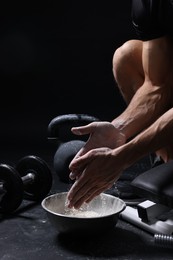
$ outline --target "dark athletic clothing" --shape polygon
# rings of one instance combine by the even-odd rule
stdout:
[[[149,40],[154,39],[165,36],[165,35],[169,35],[173,37],[173,0],[132,0],[132,19],[133,25],[138,36],[140,40]]]

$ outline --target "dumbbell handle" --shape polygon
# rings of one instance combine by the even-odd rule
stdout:
[[[24,185],[31,184],[34,182],[35,178],[35,174],[31,172],[27,173],[26,175],[21,178]]]
[[[21,178],[24,185],[31,184],[34,182],[35,178],[35,174],[33,173],[27,173],[26,175]],[[2,180],[0,183],[0,203],[3,197],[7,192],[6,188],[4,187],[4,183]]]
[[[0,184],[0,203],[1,201],[3,198],[3,197],[7,192],[5,188],[4,189],[4,185],[1,181]]]
[[[35,174],[34,173],[30,173],[30,172],[25,175],[26,176],[21,177],[22,181],[24,185],[31,184],[34,182],[35,178]],[[6,191],[6,189],[4,187],[4,183],[2,180],[0,183],[0,194],[4,194]]]
[[[4,183],[2,182],[0,182],[0,195],[3,194],[7,193],[6,192],[6,189],[4,189]]]

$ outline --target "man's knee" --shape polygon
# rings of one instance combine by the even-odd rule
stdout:
[[[118,69],[119,67],[123,62],[123,57],[124,59],[123,52],[123,46],[122,46],[118,48],[117,48],[114,53],[112,61],[113,74],[116,80],[117,71],[117,67]]]
[[[116,50],[113,56],[113,74],[118,87],[126,103],[129,103],[138,88],[143,84],[144,78],[142,62],[142,42],[138,40],[131,40],[126,42],[120,47]]]
[[[138,53],[140,48],[141,48],[139,45],[141,42],[137,40],[130,40],[126,42],[123,45],[116,49],[116,50],[113,56],[112,63],[113,68],[113,72],[115,79],[117,79],[119,74],[121,74],[121,75],[127,72],[128,67],[131,68],[131,66],[134,62],[135,64],[135,52]]]

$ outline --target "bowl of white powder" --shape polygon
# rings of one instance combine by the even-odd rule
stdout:
[[[98,196],[93,199],[90,203],[84,203],[79,209],[71,208],[67,208],[67,192],[60,192],[62,193],[57,193],[49,196],[44,199],[41,204],[44,210],[45,210],[50,221],[59,233],[74,233],[91,234],[102,233],[111,229],[114,228],[118,220],[120,212],[121,212],[125,209],[126,205],[124,201],[114,196],[108,194],[102,193]]]

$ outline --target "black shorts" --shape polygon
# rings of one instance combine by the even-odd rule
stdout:
[[[165,35],[169,35],[173,38],[173,0],[132,0],[132,19],[133,25],[137,34],[141,40],[149,40],[154,39],[165,36]]]

